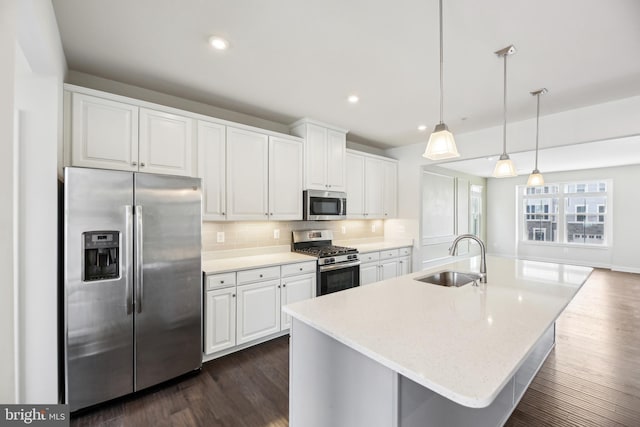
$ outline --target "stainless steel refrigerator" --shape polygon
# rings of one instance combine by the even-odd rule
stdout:
[[[65,168],[64,187],[64,363],[65,400],[73,411],[137,391],[200,368],[202,363],[201,207],[200,179],[183,177],[79,168]]]

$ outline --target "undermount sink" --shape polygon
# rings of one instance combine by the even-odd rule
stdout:
[[[472,273],[466,273],[451,271],[444,271],[415,279],[416,281],[448,287],[458,287],[473,283],[477,286],[477,282],[481,277],[480,275]]]

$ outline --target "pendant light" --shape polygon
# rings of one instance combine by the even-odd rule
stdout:
[[[500,50],[495,52],[495,54],[504,58],[504,95],[503,99],[504,109],[503,140],[503,151],[494,169],[493,176],[497,178],[517,176],[515,166],[506,151],[506,135],[507,113],[507,57],[515,53],[516,49],[512,44]]]
[[[538,169],[538,158],[539,136],[539,127],[540,105],[540,95],[547,93],[549,91],[545,88],[543,88],[529,93],[537,98],[537,103],[536,126],[536,137],[535,160],[535,165],[534,169],[529,176],[527,183],[527,186],[540,186],[544,185],[544,179],[542,175]]]
[[[460,156],[457,149],[453,135],[449,130],[447,126],[443,121],[443,23],[442,0],[439,0],[439,14],[440,58],[440,122],[435,127],[430,137],[426,149],[422,156],[432,160],[441,160]]]

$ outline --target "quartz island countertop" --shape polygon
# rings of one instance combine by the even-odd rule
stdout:
[[[457,288],[449,288],[420,282],[415,279],[443,270],[478,272],[479,257],[470,258],[435,268],[285,306],[284,311],[296,319],[415,382],[455,402],[468,407],[483,408],[491,403],[527,357],[536,343],[551,326],[589,277],[591,268],[487,256],[488,281],[478,287],[467,285]]]

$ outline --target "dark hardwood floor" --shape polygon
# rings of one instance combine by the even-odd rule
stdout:
[[[640,275],[596,270],[557,322],[557,344],[505,426],[522,426],[623,426],[640,427]],[[130,397],[124,398],[74,416],[71,425],[75,427],[86,426],[198,426],[209,427],[224,426],[273,427],[288,426],[288,337],[283,337],[204,364],[202,372]]]

